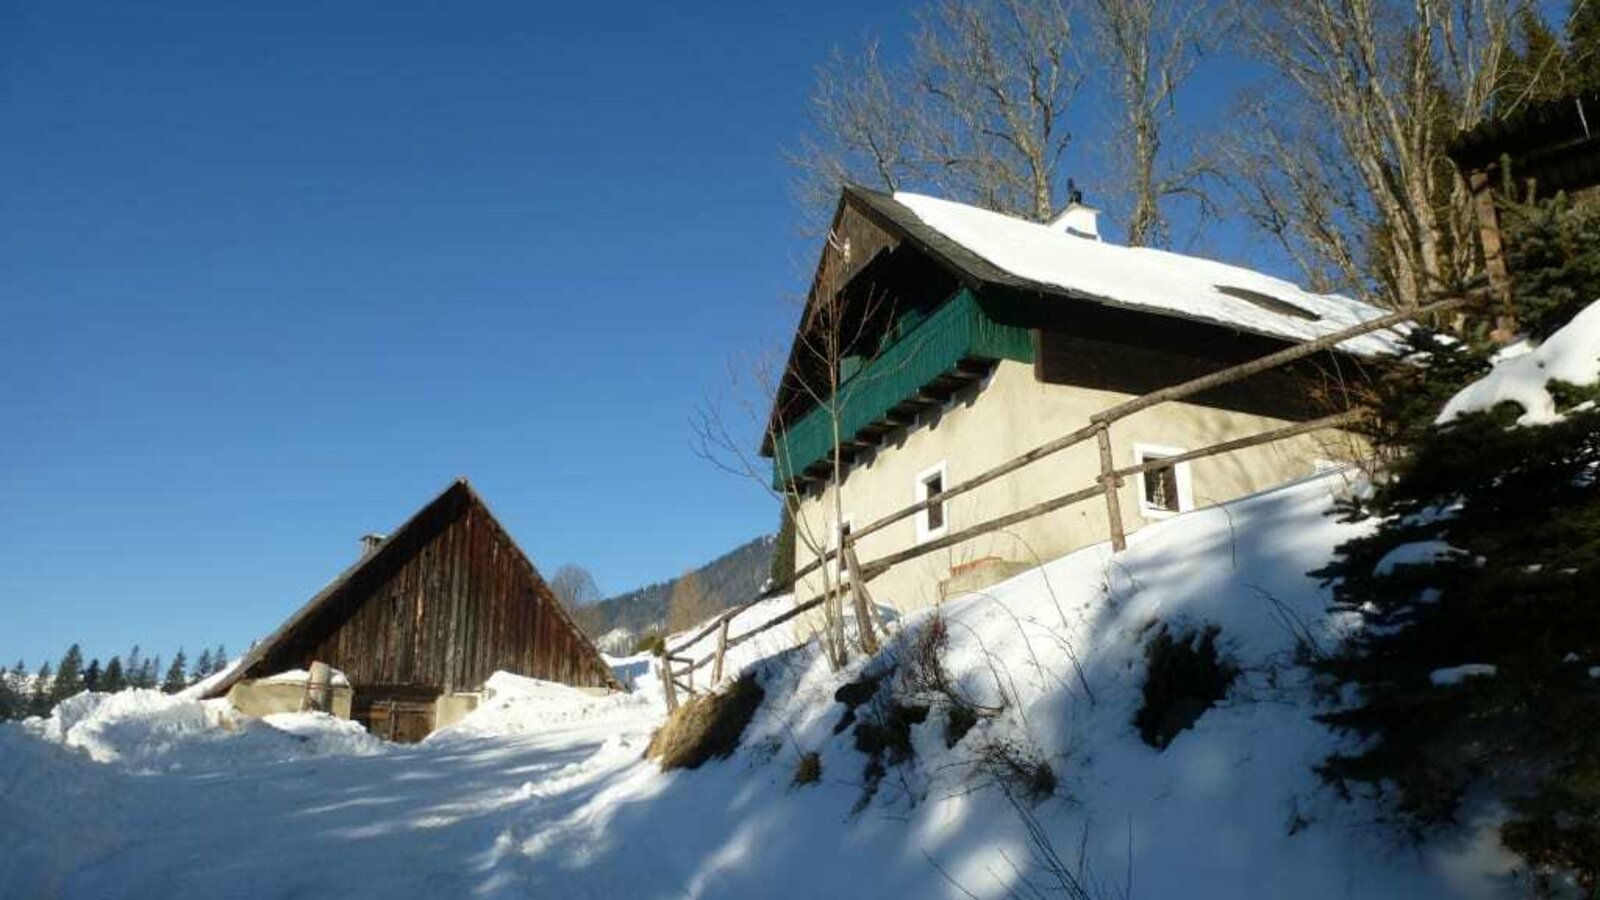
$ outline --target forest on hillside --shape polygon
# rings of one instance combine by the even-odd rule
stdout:
[[[704,595],[704,608],[709,615],[755,598],[768,578],[774,547],[774,538],[769,535],[756,538],[677,578],[661,581],[605,599],[585,607],[579,617],[585,629],[596,639],[619,628],[635,636],[661,628],[666,624],[675,588],[687,579],[697,580]]]

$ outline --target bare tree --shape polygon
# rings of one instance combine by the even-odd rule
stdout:
[[[1193,73],[1205,52],[1232,29],[1232,6],[1206,0],[1178,3],[1167,0],[1095,0],[1089,5],[1095,54],[1111,79],[1108,89],[1113,99],[1120,192],[1127,197],[1127,243],[1134,246],[1165,245],[1170,242],[1170,224],[1162,204],[1168,197],[1189,196],[1206,212],[1211,206],[1200,180],[1211,168],[1191,153],[1179,155],[1170,152],[1179,89]]]
[[[1444,154],[1452,135],[1479,122],[1497,98],[1512,19],[1512,0],[1275,0],[1254,7],[1247,21],[1251,46],[1276,75],[1271,102],[1250,103],[1233,152],[1233,175],[1256,221],[1281,240],[1314,281],[1340,280],[1342,287],[1407,306],[1471,280],[1479,272],[1469,190]]]
[[[549,586],[557,598],[572,616],[577,625],[592,637],[598,637],[597,631],[603,629],[604,623],[594,604],[602,599],[600,591],[591,573],[585,567],[569,563],[561,566],[549,580]]]
[[[1065,190],[1059,164],[1073,137],[1067,120],[1083,76],[1074,54],[1075,28],[1061,0],[938,0],[919,15],[910,61],[900,66],[886,66],[872,40],[853,58],[836,52],[820,70],[811,101],[810,129],[791,158],[798,171],[799,197],[815,212],[830,206],[843,183],[852,181],[890,191],[911,187],[934,190],[945,196],[1041,221],[1050,218]]]
[[[704,622],[718,611],[715,607],[698,574],[692,570],[687,572],[674,583],[669,603],[667,624],[668,632],[682,631]]]
[[[825,560],[813,571],[823,597],[820,642],[829,662],[836,669],[846,664],[849,654],[844,603],[847,595],[854,600],[858,644],[869,653],[877,648],[871,611],[863,593],[852,586],[842,550],[849,543],[842,499],[852,460],[844,418],[853,398],[880,379],[894,376],[897,369],[881,364],[886,330],[892,329],[897,312],[890,297],[876,285],[852,277],[860,263],[847,236],[830,229],[809,298],[803,310],[789,358],[784,364],[756,367],[759,401],[745,410],[774,448],[772,468],[753,459],[716,406],[696,411],[697,453],[717,466],[761,484],[783,504],[793,522],[794,538],[814,560]],[[826,429],[825,476],[798,470],[786,450],[794,427]],[[806,504],[807,491],[815,492],[816,503]],[[796,590],[808,589],[803,578]]]
[[[592,575],[587,569],[580,565],[568,563],[561,566],[550,579],[550,587],[557,597],[569,610],[601,600],[599,589]]]

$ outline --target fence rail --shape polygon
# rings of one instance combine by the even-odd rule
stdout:
[[[1351,410],[1218,443],[1156,461],[1116,468],[1109,426],[1139,412],[1164,403],[1182,400],[1311,356],[1355,338],[1460,307],[1475,298],[1463,295],[1392,313],[1277,352],[1133,398],[1091,415],[1088,424],[1047,442],[923,500],[899,509],[853,531],[841,542],[856,585],[865,583],[901,563],[1096,497],[1103,497],[1107,503],[1109,535],[1114,552],[1126,548],[1118,491],[1125,478],[1163,466],[1205,458],[1355,423],[1364,413]],[[1100,470],[1096,483],[862,564],[854,563],[853,547],[859,539],[989,483],[1047,457],[1092,439],[1098,443]],[[734,638],[727,637],[730,622],[765,598],[758,597],[725,612],[670,650],[661,664],[670,708],[678,706],[672,682],[676,676],[688,676],[691,694],[693,671],[709,663],[713,666],[711,689],[721,681],[725,651],[813,609],[850,586],[843,585],[828,593],[814,597]],[[720,633],[717,650],[693,662],[679,655],[713,633]],[[795,583],[837,558],[841,550],[831,548],[795,572]],[[690,662],[686,669],[672,670],[673,661]]]

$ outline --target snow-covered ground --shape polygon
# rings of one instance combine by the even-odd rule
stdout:
[[[1003,710],[947,749],[939,710],[911,732],[917,757],[889,770],[874,798],[859,812],[865,760],[848,731],[832,734],[843,710],[832,694],[871,660],[837,674],[782,626],[733,650],[728,668],[756,671],[767,696],[735,756],[694,770],[663,773],[640,756],[664,709],[648,658],[615,659],[639,687],[634,695],[599,697],[564,687],[497,675],[488,702],[457,726],[410,747],[376,743],[323,716],[242,720],[211,703],[136,694],[71,700],[51,719],[0,727],[0,817],[10,833],[0,853],[0,897],[505,897],[1009,897],[1052,883],[1028,820],[1097,897],[1271,898],[1522,896],[1488,828],[1470,828],[1419,847],[1375,824],[1370,805],[1336,799],[1311,771],[1337,740],[1315,722],[1311,686],[1292,659],[1296,642],[1327,645],[1346,624],[1326,614],[1327,592],[1305,573],[1326,563],[1334,546],[1359,528],[1327,516],[1338,473],[1145,528],[1118,557],[1094,546],[944,607],[950,643],[944,661],[960,691]],[[1219,645],[1243,672],[1228,698],[1158,753],[1131,726],[1144,675],[1144,646],[1154,623],[1220,625]],[[1006,741],[1046,760],[1059,779],[1054,794],[1020,814],[977,764],[980,748]],[[820,754],[821,782],[791,787],[796,762],[806,751]],[[780,597],[736,620],[735,635],[793,602]],[[926,613],[902,623],[906,637],[928,622]]]

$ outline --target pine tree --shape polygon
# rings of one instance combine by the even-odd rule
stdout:
[[[84,689],[82,672],[83,662],[80,646],[74,642],[67,650],[56,669],[56,675],[51,686],[50,697],[52,706],[79,693]]]
[[[1567,63],[1569,71],[1573,73],[1574,88],[1585,91],[1600,91],[1600,4],[1590,0],[1573,0],[1572,9],[1567,28]]]
[[[1507,800],[1514,814],[1501,830],[1504,842],[1537,868],[1573,870],[1587,892],[1600,884],[1600,677],[1600,605],[1592,600],[1600,568],[1600,386],[1554,388],[1565,418],[1552,425],[1512,427],[1522,411],[1509,404],[1433,427],[1438,401],[1487,368],[1486,311],[1464,330],[1460,343],[1433,342],[1431,353],[1379,384],[1380,409],[1393,420],[1373,435],[1393,461],[1371,497],[1349,508],[1353,517],[1373,517],[1374,530],[1341,546],[1335,562],[1319,574],[1334,581],[1335,607],[1364,623],[1334,654],[1317,664],[1322,672],[1355,691],[1356,703],[1324,716],[1324,722],[1363,739],[1360,749],[1329,756],[1320,772],[1337,786],[1364,785],[1387,792],[1400,819],[1418,831],[1452,821],[1467,792],[1487,792]],[[1514,217],[1508,245],[1520,321],[1536,336],[1552,333],[1578,308],[1600,296],[1600,243],[1572,237],[1600,233],[1600,210],[1577,211],[1560,198]],[[1465,664],[1492,665],[1492,675],[1456,681],[1434,675]],[[1434,551],[1410,564],[1385,564],[1388,554],[1408,545]]]
[[[156,689],[159,684],[158,675],[161,671],[161,657],[159,654],[153,657],[146,657],[140,669],[138,687],[145,689]]]
[[[29,702],[29,715],[38,716],[48,716],[53,706],[51,699],[51,686],[53,682],[52,671],[50,663],[42,663],[35,677]]]
[[[163,693],[173,694],[183,690],[187,685],[186,659],[184,651],[180,648],[174,657],[162,684]]]
[[[780,525],[776,538],[770,568],[769,577],[774,590],[786,590],[793,586],[796,570],[795,545],[796,539],[793,512],[786,501],[782,506]]]
[[[229,661],[224,645],[220,644],[216,648],[213,657],[213,673],[220,672],[227,668]]]
[[[123,665],[125,682],[128,687],[137,688],[145,686],[141,683],[142,675],[146,662],[139,645],[134,644],[127,655]]]
[[[197,682],[211,675],[214,672],[211,651],[208,649],[203,649],[201,654],[196,663],[192,675],[192,680]]]
[[[1566,50],[1561,41],[1539,10],[1531,6],[1524,6],[1516,15],[1514,44],[1503,55],[1500,100],[1521,106],[1527,103],[1549,100],[1562,95],[1567,86],[1568,67]]]
[[[98,691],[102,674],[102,668],[99,659],[95,657],[84,671],[83,680],[84,689],[92,692]]]
[[[22,701],[16,689],[8,672],[0,671],[0,721],[4,721],[19,717],[22,711]]]
[[[126,680],[121,659],[117,656],[113,656],[106,665],[100,679],[100,690],[107,693],[113,693],[123,690],[128,686]]]

